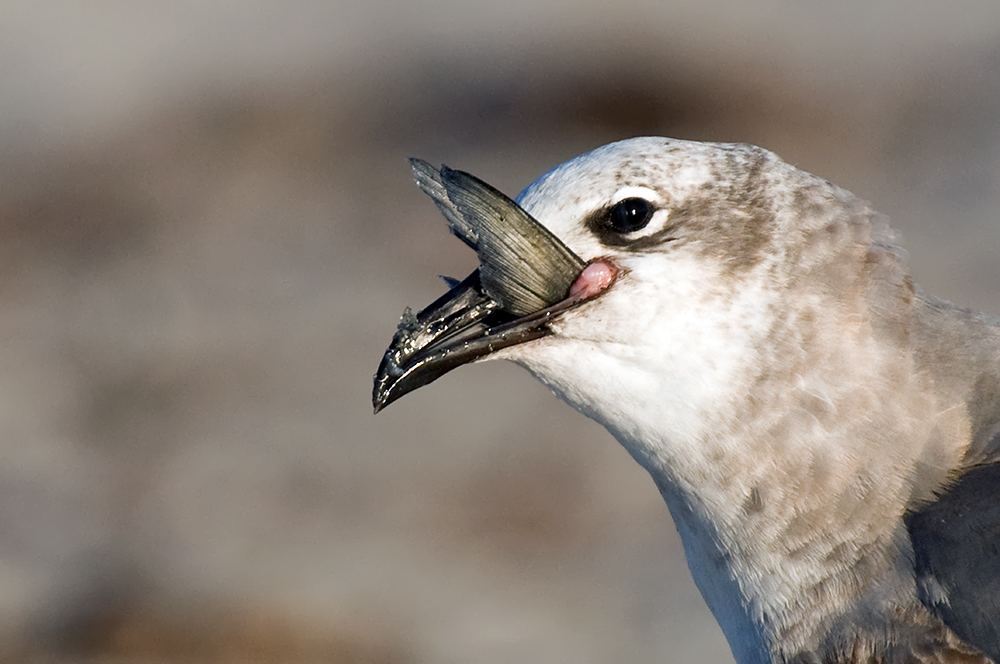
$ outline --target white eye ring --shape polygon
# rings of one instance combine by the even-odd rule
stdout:
[[[635,186],[626,186],[616,191],[614,195],[609,202],[609,207],[629,198],[640,198],[648,201],[656,207],[662,207],[662,198],[659,193],[654,190],[645,187]]]

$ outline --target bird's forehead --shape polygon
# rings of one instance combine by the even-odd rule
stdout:
[[[637,138],[610,144],[565,162],[541,176],[518,196],[518,203],[547,226],[579,220],[579,215],[629,196],[643,195],[664,200],[689,197],[692,193],[710,184],[714,186],[723,183],[732,186],[745,178],[748,164],[759,163],[765,151],[753,146],[701,143],[663,138]],[[571,230],[567,228],[554,228],[557,232]]]
[[[607,253],[608,249],[588,227],[587,220],[600,209],[606,209],[624,198],[638,197],[650,200],[656,209],[669,210],[674,223],[682,223],[690,234],[697,234],[708,255],[729,265],[754,263],[772,238],[771,183],[783,163],[771,153],[758,147],[740,144],[698,143],[657,137],[632,139],[604,146],[566,162],[543,175],[520,194],[518,201],[524,209],[586,259]]]

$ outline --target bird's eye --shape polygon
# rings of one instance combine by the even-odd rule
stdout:
[[[612,206],[609,212],[608,222],[612,229],[620,233],[632,233],[645,227],[653,216],[654,208],[650,202],[642,198],[633,197],[624,199]]]

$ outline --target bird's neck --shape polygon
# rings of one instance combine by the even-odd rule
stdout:
[[[914,600],[911,553],[903,524],[905,510],[945,483],[948,470],[960,466],[970,438],[969,420],[956,395],[945,394],[912,348],[912,340],[886,338],[871,321],[852,330],[835,326],[836,333],[784,347],[782,359],[761,363],[749,386],[737,380],[728,398],[720,393],[715,416],[700,427],[673,428],[662,421],[643,430],[626,414],[627,426],[608,427],[652,475],[668,505],[682,539],[693,576],[741,664],[790,661],[799,653],[833,653],[849,645],[874,654],[921,609]]]
[[[830,648],[837,626],[863,624],[873,615],[882,624],[896,606],[906,606],[912,597],[908,542],[900,530],[908,497],[902,471],[868,460],[871,467],[861,472],[851,455],[806,455],[811,460],[785,467],[755,467],[748,454],[743,459],[744,468],[728,466],[707,501],[704,486],[696,495],[687,489],[688,482],[675,471],[654,468],[650,471],[674,518],[693,578],[725,633],[739,664],[791,661],[798,652],[820,653]],[[837,475],[837,467],[850,467],[851,477]]]

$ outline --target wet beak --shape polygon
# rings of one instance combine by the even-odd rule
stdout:
[[[557,315],[577,302],[567,299],[553,306],[519,318],[504,312],[495,301],[483,293],[478,270],[418,314],[405,313],[375,376],[373,403],[376,413],[404,395],[435,380],[450,370],[508,347],[543,337],[551,333],[548,323]]]
[[[512,200],[476,177],[444,167],[439,170],[420,160],[411,160],[417,184],[431,197],[448,220],[453,233],[478,252],[480,268],[414,316],[407,308],[374,378],[373,403],[376,412],[411,391],[429,383],[452,369],[508,347],[550,335],[549,322],[556,316],[593,295],[570,296],[571,288],[587,264]]]

